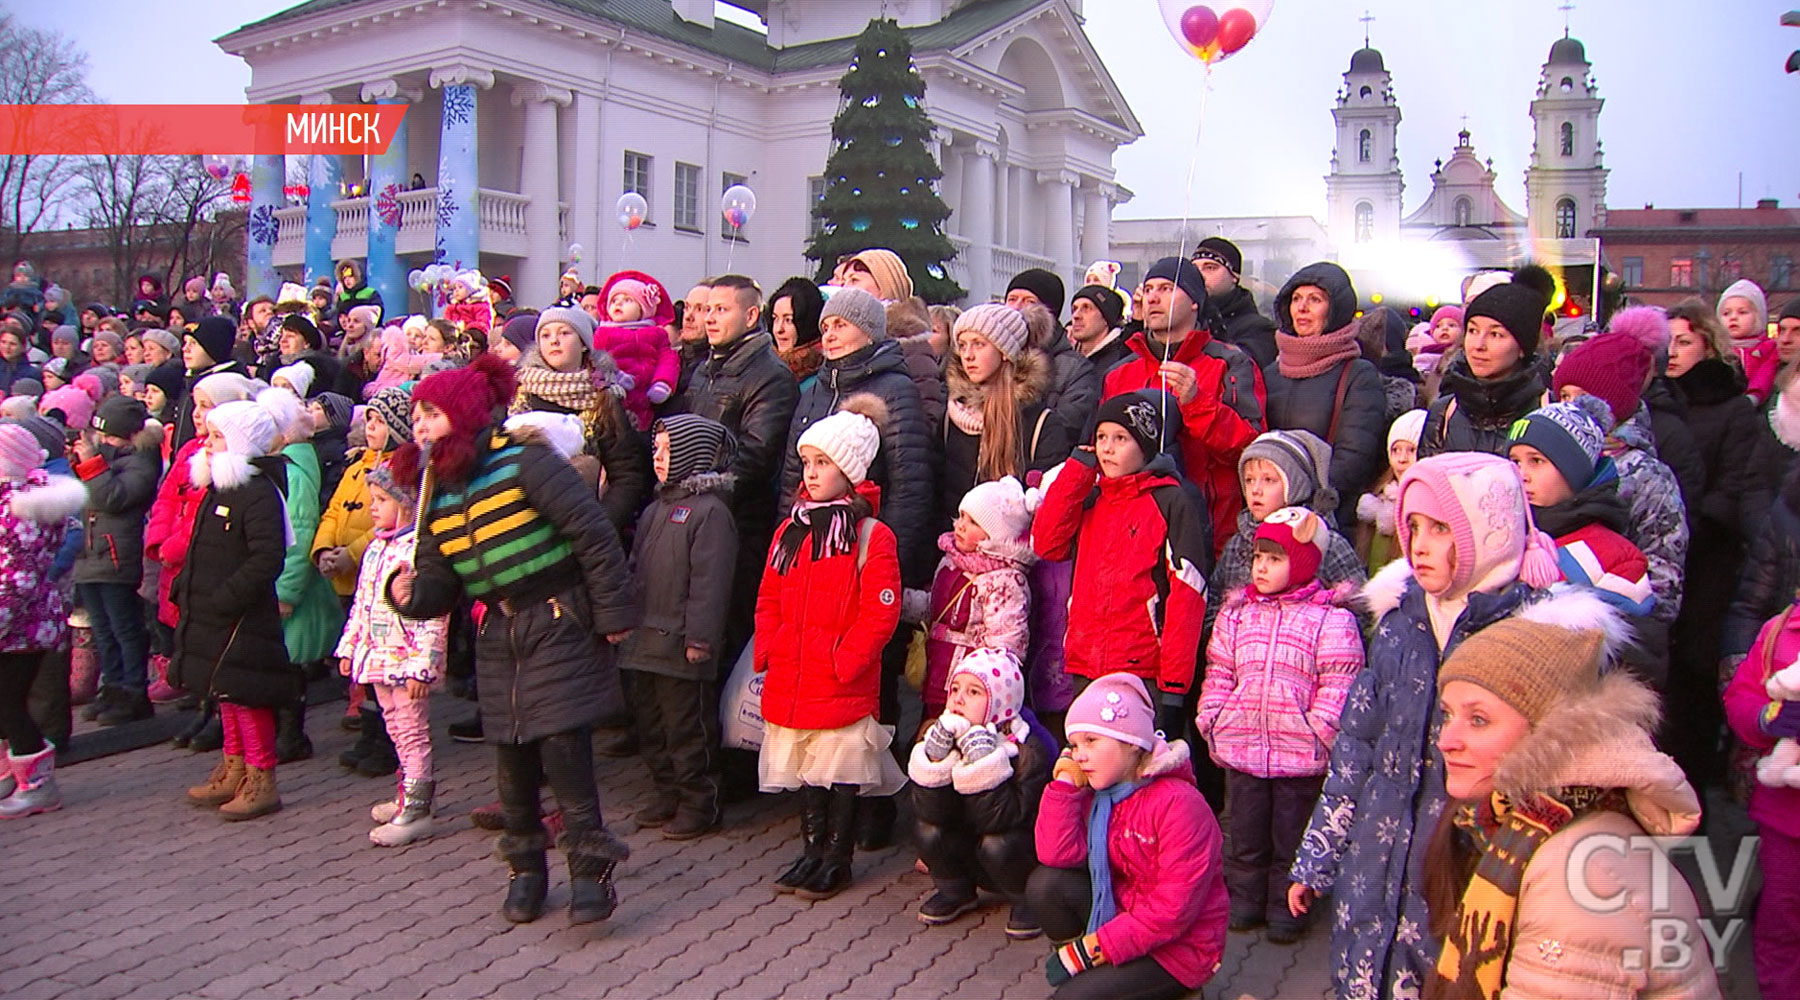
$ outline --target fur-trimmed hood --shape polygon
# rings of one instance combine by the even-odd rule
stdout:
[[[84,483],[71,476],[51,475],[40,485],[17,484],[9,499],[9,509],[14,516],[44,524],[52,524],[80,514],[87,502],[87,491]]]
[[[1624,790],[1632,814],[1648,833],[1657,836],[1682,836],[1697,830],[1702,812],[1698,797],[1675,762],[1653,746],[1651,735],[1660,717],[1657,694],[1629,673],[1619,670],[1605,675],[1595,689],[1563,699],[1501,761],[1495,775],[1495,789],[1515,800],[1533,793],[1583,785]]]
[[[1358,591],[1357,598],[1361,605],[1370,615],[1378,620],[1398,607],[1409,583],[1413,581],[1412,568],[1403,555],[1395,559],[1378,570]]]
[[[1150,757],[1140,772],[1140,781],[1167,776],[1193,784],[1193,773],[1190,764],[1190,748],[1184,740],[1165,741],[1159,736]]]
[[[1777,439],[1791,450],[1800,451],[1800,392],[1784,391],[1779,394],[1774,405],[1769,408],[1767,419]]]
[[[1048,354],[1036,347],[1026,347],[1014,361],[1015,400],[1021,409],[1044,400],[1049,390],[1053,374],[1053,364]],[[981,410],[984,397],[984,388],[970,381],[963,369],[959,355],[953,351],[948,353],[945,363],[945,378],[950,401],[975,411]]]
[[[658,488],[658,498],[671,501],[707,493],[717,494],[729,502],[737,480],[736,474],[729,472],[702,472],[692,474],[677,483],[664,484]]]
[[[938,548],[958,571],[974,575],[1001,570],[1024,570],[1035,564],[1037,559],[1028,536],[1013,540],[990,538],[979,544],[976,553],[965,553],[956,547],[954,532],[943,532],[938,539]]]

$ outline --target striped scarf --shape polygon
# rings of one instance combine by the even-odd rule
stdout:
[[[790,518],[782,529],[768,565],[778,574],[784,575],[797,564],[801,545],[811,540],[810,558],[813,562],[854,552],[858,544],[858,519],[846,496],[833,501],[821,502],[803,500],[797,503]]]

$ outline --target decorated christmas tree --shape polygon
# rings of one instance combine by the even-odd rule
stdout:
[[[950,211],[932,186],[943,174],[927,145],[933,128],[924,108],[925,82],[912,61],[911,46],[894,20],[872,20],[858,39],[853,60],[840,85],[844,103],[832,126],[835,147],[826,164],[827,189],[815,212],[824,226],[807,250],[807,257],[820,262],[818,281],[827,281],[840,257],[876,247],[892,250],[906,262],[917,294],[933,304],[961,299],[965,291],[949,277],[946,265],[957,252],[942,230]]]

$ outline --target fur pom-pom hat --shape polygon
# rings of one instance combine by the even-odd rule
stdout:
[[[1410,516],[1416,513],[1450,526],[1455,557],[1449,594],[1494,589],[1516,579],[1542,589],[1562,578],[1555,559],[1555,542],[1534,527],[1518,470],[1508,459],[1486,453],[1448,453],[1418,461],[1401,480],[1395,533],[1401,553],[1411,552]]]
[[[842,471],[853,487],[864,482],[879,449],[881,430],[886,421],[886,408],[879,398],[863,392],[849,397],[838,411],[814,423],[803,432],[796,445],[797,450],[811,447],[819,450]]]
[[[1543,332],[1545,313],[1554,297],[1555,279],[1546,269],[1530,263],[1513,272],[1510,279],[1493,285],[1470,300],[1465,309],[1465,323],[1477,317],[1490,318],[1500,323],[1519,344],[1524,360],[1536,356]]]
[[[1612,421],[1604,425],[1606,430],[1633,417],[1641,405],[1642,393],[1653,364],[1652,354],[1639,339],[1622,332],[1610,332],[1590,339],[1571,350],[1557,366],[1553,374],[1552,389],[1559,394],[1567,387],[1574,386],[1601,398],[1607,405]]]
[[[411,397],[414,407],[427,403],[443,413],[451,424],[449,433],[432,444],[430,461],[433,472],[447,482],[462,483],[473,471],[478,459],[477,439],[496,422],[496,415],[515,397],[518,383],[512,366],[495,355],[484,353],[467,367],[432,374],[416,384]],[[392,460],[396,476],[412,481],[418,476],[420,451],[416,443],[408,442],[397,450]]]
[[[976,485],[964,495],[959,504],[959,512],[966,514],[988,535],[990,541],[1004,544],[1017,542],[1029,533],[1039,497],[1035,491],[1027,491],[1017,478],[1008,476],[1001,479]],[[1016,546],[1008,545],[1009,551]]]
[[[1672,339],[1668,314],[1661,308],[1654,306],[1632,306],[1615,313],[1608,324],[1608,332],[1627,336],[1635,340],[1653,355],[1666,357]]]

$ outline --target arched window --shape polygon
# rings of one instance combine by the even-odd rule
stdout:
[[[1466,227],[1472,225],[1473,212],[1471,199],[1464,197],[1458,197],[1455,201],[1453,206],[1454,224],[1459,227]]]
[[[1370,162],[1372,153],[1372,134],[1367,128],[1360,132],[1358,143],[1358,161],[1364,163]]]
[[[1555,225],[1557,238],[1574,238],[1576,234],[1576,204],[1571,198],[1562,198],[1555,204]]]
[[[1354,210],[1355,226],[1355,242],[1371,242],[1373,238],[1373,206],[1366,201],[1357,203]]]
[[[1360,98],[1366,100],[1372,97],[1372,89],[1366,85],[1360,88],[1359,94]]]
[[[1563,122],[1560,129],[1560,152],[1562,156],[1567,157],[1573,156],[1574,150],[1574,128],[1571,122]]]

